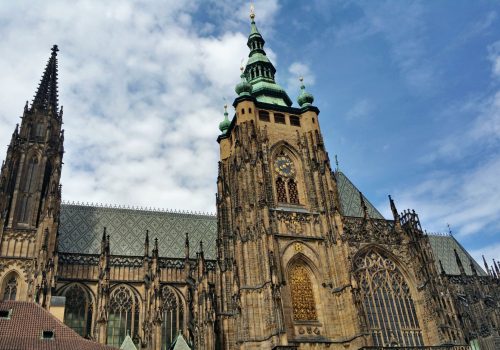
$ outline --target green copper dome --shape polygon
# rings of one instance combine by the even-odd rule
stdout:
[[[298,97],[297,100],[298,104],[302,107],[310,106],[313,103],[314,99],[313,95],[307,92],[303,83],[303,78],[300,78],[301,84],[301,92]]]
[[[247,80],[245,75],[243,72],[243,68],[241,68],[242,72],[240,76],[241,78],[241,82],[237,84],[235,88],[235,92],[240,96],[249,95],[252,93],[252,84],[250,84]]]
[[[231,123],[228,118],[227,105],[225,105],[224,108],[225,110],[224,115],[224,119],[219,125],[219,130],[220,130],[222,134],[226,134],[227,130],[228,130]]]

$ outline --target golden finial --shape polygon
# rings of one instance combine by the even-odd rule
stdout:
[[[244,70],[244,64],[243,66],[244,58],[242,58],[240,62],[240,70],[242,74]]]
[[[250,7],[250,17],[252,21],[254,20],[255,16],[255,9],[253,4],[251,4]]]
[[[303,76],[300,76],[299,79],[300,82],[302,83],[304,79]]]

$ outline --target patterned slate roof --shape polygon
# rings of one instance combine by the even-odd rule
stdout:
[[[59,251],[67,253],[99,254],[103,228],[107,227],[107,232],[110,236],[110,250],[112,255],[143,256],[144,250],[145,232],[149,229],[150,249],[152,251],[154,239],[158,237],[159,253],[160,257],[179,258],[184,258],[184,252],[185,232],[189,233],[191,257],[194,257],[202,239],[206,259],[216,259],[216,239],[217,221],[215,216],[146,210],[91,206],[75,204],[62,204],[59,231]]]
[[[347,176],[340,171],[336,171],[335,176],[337,180],[337,184],[340,197],[341,207],[342,213],[346,216],[359,217],[363,217],[363,212],[360,199],[359,192],[357,188],[347,177]],[[370,202],[367,198],[363,195],[364,200],[367,207],[369,216],[372,218],[385,219],[382,215]]]
[[[472,261],[478,274],[478,275],[485,276],[487,275],[480,266],[460,244],[452,235],[435,235],[429,234],[428,237],[434,254],[437,271],[440,271],[439,261],[440,259],[446,274],[453,275],[459,275],[460,271],[455,258],[454,249],[457,251],[465,271],[467,275],[472,275],[472,271],[470,265],[470,261]]]

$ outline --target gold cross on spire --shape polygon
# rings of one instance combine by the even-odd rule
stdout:
[[[250,17],[253,21],[255,17],[255,8],[253,4],[253,2],[250,6]]]

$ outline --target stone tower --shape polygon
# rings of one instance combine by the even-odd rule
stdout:
[[[236,87],[237,97],[233,103],[236,113],[231,123],[227,118],[220,124],[221,134],[218,139],[220,150],[217,203],[218,213],[218,276],[217,280],[219,324],[225,331],[221,332],[219,341],[227,349],[239,347],[247,349],[273,348],[303,342],[309,344],[326,342],[330,339],[339,337],[352,338],[360,333],[356,316],[347,305],[355,305],[351,293],[333,294],[322,286],[342,286],[350,284],[345,249],[337,244],[340,220],[338,192],[323,141],[318,119],[319,109],[313,105],[313,96],[306,91],[303,84],[298,98],[299,108],[292,107],[292,102],[284,89],[275,82],[275,68],[266,55],[264,48],[264,41],[251,14],[251,31],[247,44],[250,50],[248,62],[241,75],[241,81]]]
[[[16,126],[9,144],[5,161],[2,165],[0,176],[0,259],[1,263],[0,278],[3,299],[34,300],[46,306],[54,283],[54,270],[58,260],[55,256],[58,221],[61,194],[60,181],[63,151],[62,110],[58,107],[57,64],[58,47],[54,46],[31,106],[26,102],[20,127]]]
[[[210,303],[217,309],[214,323],[216,348],[234,349],[313,348],[359,348],[365,346],[418,346],[432,344],[457,343],[461,337],[456,317],[446,318],[444,304],[449,309],[452,302],[440,283],[428,239],[420,227],[418,216],[414,211],[399,215],[391,198],[390,203],[394,218],[387,221],[340,171],[333,172],[324,144],[313,96],[307,92],[303,83],[297,100],[299,107],[294,107],[286,92],[275,81],[275,68],[266,55],[263,39],[251,14],[251,30],[247,44],[250,50],[249,59],[235,90],[238,95],[233,104],[236,112],[231,122],[226,111],[224,120],[220,125],[220,155],[217,198],[218,248],[215,286],[217,298]],[[199,333],[209,339],[211,334]]]

